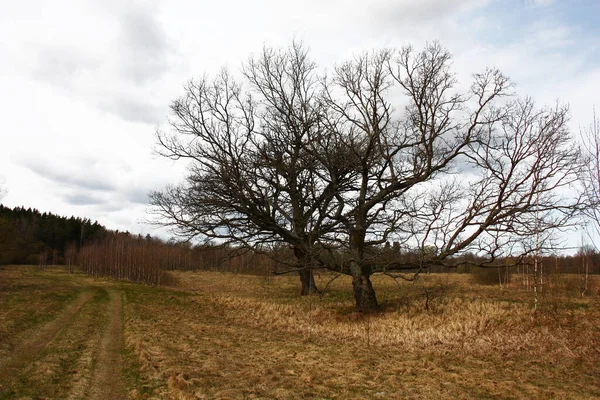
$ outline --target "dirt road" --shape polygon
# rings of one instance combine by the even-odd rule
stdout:
[[[21,331],[12,332],[15,339],[8,356],[0,360],[0,399],[17,398],[128,399],[122,375],[123,355],[123,292],[117,288],[99,285],[91,285],[85,280],[73,280],[79,293],[71,302],[67,304],[49,321],[24,327]],[[29,307],[35,311],[36,302],[43,304],[46,294],[33,293],[29,302],[23,302],[22,307]]]
[[[118,379],[122,364],[121,357],[123,342],[122,315],[122,293],[115,290],[109,290],[109,308],[110,319],[103,334],[96,362],[96,366],[91,384],[88,398],[93,400],[114,399],[126,399],[127,397],[121,380]]]
[[[9,377],[14,376],[28,364],[32,362],[36,357],[52,340],[58,333],[74,316],[82,307],[86,303],[92,298],[92,292],[84,292],[70,305],[55,319],[48,323],[32,335],[28,341],[23,343],[14,350],[12,356],[0,363],[0,377]]]

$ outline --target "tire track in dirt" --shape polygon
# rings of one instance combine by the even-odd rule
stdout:
[[[97,354],[96,365],[93,375],[87,398],[100,400],[109,399],[119,400],[128,398],[122,380],[122,354],[121,352],[123,344],[122,309],[123,305],[121,291],[109,290],[109,302],[108,311],[110,314],[109,322],[102,337],[99,350]]]
[[[3,362],[0,362],[0,377],[13,377],[17,376],[19,371],[26,367],[28,363],[34,360],[38,353],[42,351],[48,344],[59,332],[79,311],[92,297],[92,293],[87,291],[80,294],[77,299],[52,321],[46,324],[26,341],[15,349],[10,357]]]

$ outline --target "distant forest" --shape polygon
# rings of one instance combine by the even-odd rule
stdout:
[[[94,241],[102,240],[107,235],[108,230],[97,222],[86,218],[65,217],[46,212],[42,213],[36,209],[20,207],[10,208],[0,205],[0,264],[38,264],[40,254],[47,254],[49,264],[64,264],[66,252],[70,247],[77,249]]]
[[[86,218],[66,217],[22,207],[9,208],[0,204],[0,265],[18,264],[49,265],[67,265],[70,271],[75,266],[92,275],[106,275],[128,280],[159,284],[165,279],[164,270],[213,270],[264,275],[288,270],[295,260],[289,249],[284,246],[270,250],[270,255],[229,247],[205,245],[193,245],[188,242],[166,241],[151,237],[110,230],[97,222]],[[583,273],[600,274],[600,253],[587,246],[574,255],[547,255],[540,258],[544,274],[561,273]],[[455,267],[431,266],[427,271],[437,273],[451,272],[480,274],[481,270],[470,265],[477,256],[466,254],[455,258]],[[407,260],[415,256],[388,244],[372,250],[381,257],[394,257]],[[526,257],[522,262],[522,267],[500,268],[507,273],[520,274],[529,269],[534,260]],[[498,260],[498,266],[514,264],[514,260]],[[490,270],[490,282],[497,282],[497,273]]]
[[[178,269],[206,269],[257,274],[269,274],[276,267],[270,258],[251,252],[217,246],[198,245],[194,246],[188,242],[164,241],[148,235],[144,236],[111,230],[88,218],[66,217],[23,207],[10,208],[0,204],[0,265],[23,264],[38,265],[42,267],[49,265],[67,265],[71,271],[73,265],[92,275],[108,275],[136,281],[160,282],[160,271]],[[152,278],[146,277],[150,270]]]

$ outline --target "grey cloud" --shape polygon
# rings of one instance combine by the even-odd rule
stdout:
[[[57,47],[51,47],[49,48],[43,48],[38,50],[36,64],[33,70],[33,74],[35,78],[45,81],[67,88],[71,86],[73,78],[79,73],[93,66],[91,60],[76,51],[65,48]]]
[[[151,190],[156,188],[151,188],[137,187],[126,191],[125,198],[130,202],[136,204],[144,204],[142,205],[148,204],[148,194]]]
[[[31,158],[19,161],[19,163],[32,172],[55,183],[59,194],[68,203],[74,205],[86,205],[108,207],[102,211],[112,211],[127,208],[130,204],[144,205],[148,204],[148,193],[161,185],[156,182],[144,179],[140,181],[128,175],[127,170],[131,171],[130,167],[123,163],[117,169],[124,174],[119,182],[110,181],[115,176],[110,173],[102,174],[101,170],[106,172],[107,166],[92,159],[76,160],[71,168],[53,166],[45,160],[38,160]],[[109,169],[115,171],[114,167]]]
[[[374,12],[370,14],[376,16],[378,23],[382,23],[386,25],[394,25],[407,24],[414,27],[433,20],[443,19],[467,8],[482,5],[488,1],[482,0],[441,0],[405,1],[393,1],[378,2],[373,5]]]
[[[100,102],[99,107],[105,111],[118,116],[127,121],[155,124],[159,121],[164,113],[164,109],[144,101],[144,99],[138,98],[131,98],[127,96],[121,96],[117,95],[114,97],[107,98]]]
[[[127,209],[127,205],[122,202],[116,201],[112,202],[103,202],[98,204],[94,209],[98,212],[103,214],[119,212]]]
[[[65,202],[74,206],[92,206],[92,209],[102,213],[109,213],[122,211],[131,208],[131,205],[148,205],[148,193],[150,189],[134,186],[132,187],[126,187],[122,189],[113,189],[104,191],[92,190],[81,188],[76,188],[61,194],[60,195]]]
[[[71,170],[60,170],[46,163],[39,162],[33,159],[27,159],[21,161],[25,168],[44,178],[57,183],[63,185],[95,191],[111,191],[117,188],[106,179],[90,174],[83,173],[85,166],[78,165]]]
[[[122,16],[119,42],[122,61],[122,71],[126,77],[138,84],[142,84],[160,77],[169,67],[169,58],[172,53],[172,49],[168,42],[166,34],[157,18],[148,9],[142,9],[129,10]]]
[[[69,45],[60,46],[40,43],[31,49],[37,56],[29,68],[30,74],[36,79],[47,83],[69,92],[69,95],[78,97],[87,103],[127,121],[156,124],[164,113],[164,108],[153,104],[154,97],[149,94],[156,92],[156,82],[163,78],[170,68],[175,50],[153,9],[149,6],[139,6],[117,11],[118,33],[109,52],[104,48],[76,48]]]
[[[64,195],[64,199],[68,204],[75,205],[98,205],[104,203],[102,199],[96,196],[90,194],[82,193],[76,193],[72,194]]]

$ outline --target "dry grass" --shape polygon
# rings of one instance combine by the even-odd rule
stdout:
[[[156,385],[150,392],[158,397],[195,398],[427,398],[451,395],[458,398],[598,398],[600,394],[600,348],[598,298],[565,299],[562,307],[540,305],[539,312],[532,314],[532,294],[517,288],[500,289],[470,284],[465,276],[427,276],[419,282],[398,285],[387,278],[374,279],[385,309],[382,313],[368,317],[355,313],[348,279],[338,278],[323,296],[298,298],[296,277],[265,278],[208,272],[177,273],[181,293],[149,290],[130,300],[128,342],[138,349],[145,372]],[[429,311],[425,310],[426,288],[429,293]],[[319,284],[323,286],[327,277],[321,277]]]
[[[65,274],[61,269],[50,269],[42,272],[30,267],[4,267],[0,272],[0,299],[7,299],[10,306],[0,317],[4,347],[8,349],[0,359],[0,399],[20,398],[77,399],[87,398],[99,357],[104,329],[108,322],[108,295],[103,281],[94,281],[84,276]]]
[[[178,288],[158,288],[53,272],[11,268],[0,271],[0,299],[3,305],[0,315],[0,337],[7,340],[5,355],[31,332],[53,318],[82,291],[91,291],[95,296],[24,370],[10,384],[12,392],[7,392],[6,377],[0,376],[0,393],[16,397],[82,398],[88,391],[101,336],[98,325],[108,323],[106,289],[123,292],[123,332],[126,351],[123,355],[123,380],[132,398],[219,399],[257,398],[280,399],[322,398],[333,399],[363,398],[404,399],[455,398],[523,398],[592,399],[600,397],[600,295],[592,291],[583,298],[571,292],[570,286],[554,282],[542,292],[537,312],[532,313],[533,295],[516,284],[501,291],[497,286],[474,285],[466,275],[425,276],[419,282],[397,284],[389,278],[378,277],[374,281],[384,311],[368,317],[355,312],[348,278],[339,277],[322,296],[298,297],[299,281],[293,276],[268,278],[211,272],[173,272]],[[44,318],[33,311],[39,306],[52,315]],[[330,276],[318,277],[319,287],[324,287]],[[31,290],[35,304],[26,304],[25,299]],[[42,308],[46,299],[53,307]]]
[[[76,298],[79,291],[70,281],[61,280],[50,274],[39,274],[34,268],[18,267],[0,267],[0,360],[4,359],[10,355],[16,346],[24,341],[33,334],[38,326],[55,318],[68,303]]]

